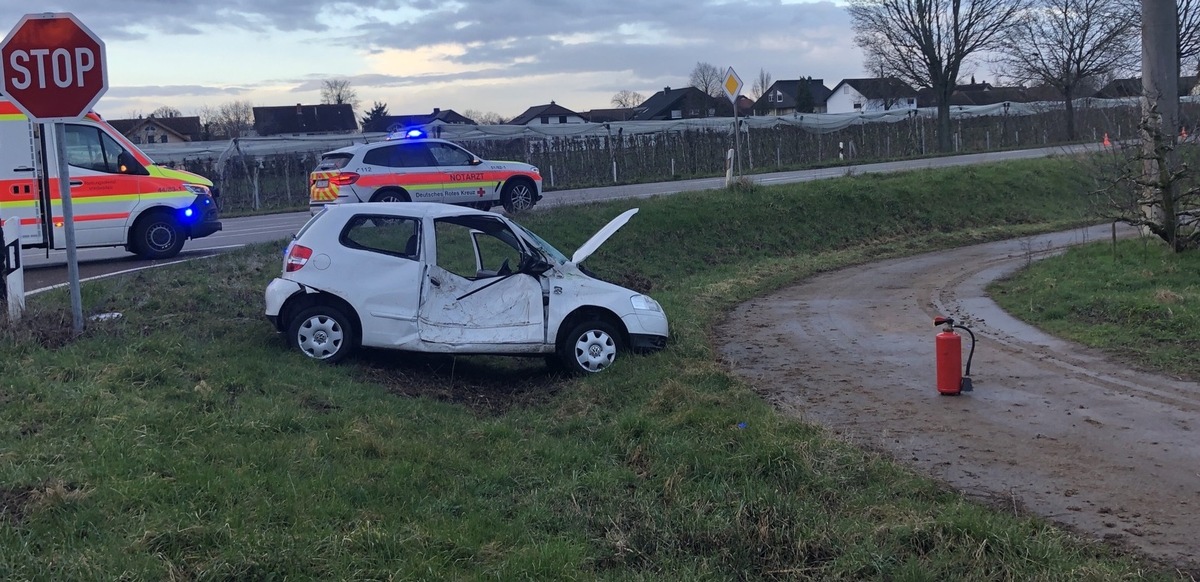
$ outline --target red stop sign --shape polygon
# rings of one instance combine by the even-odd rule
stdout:
[[[84,116],[108,89],[104,43],[71,13],[26,14],[0,44],[0,89],[14,104],[31,118],[44,122],[73,121]]]

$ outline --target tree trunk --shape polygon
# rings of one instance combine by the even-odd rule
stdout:
[[[1074,141],[1076,134],[1073,98],[1073,87],[1066,87],[1063,92],[1065,107],[1067,137],[1069,141]]]
[[[1142,211],[1149,230],[1170,244],[1175,251],[1181,250],[1178,240],[1174,176],[1180,165],[1175,147],[1178,124],[1178,61],[1176,49],[1177,29],[1176,1],[1166,2],[1159,0],[1142,0],[1142,68],[1143,72],[1142,121],[1143,174]]]
[[[950,84],[944,87],[935,87],[935,92],[938,96],[937,106],[938,112],[938,125],[937,134],[939,151],[944,152],[953,152],[952,125],[950,114],[950,99],[954,86],[952,79]]]

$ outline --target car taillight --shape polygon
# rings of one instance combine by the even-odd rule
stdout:
[[[285,272],[294,272],[299,270],[305,266],[312,255],[312,249],[298,244],[293,244],[287,257],[285,263]]]
[[[360,176],[359,174],[352,172],[344,172],[330,178],[330,183],[335,185],[342,186],[354,184]]]

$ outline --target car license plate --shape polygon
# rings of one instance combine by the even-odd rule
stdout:
[[[315,181],[315,187],[320,188],[324,188],[328,187],[329,182],[328,179],[320,179]]]

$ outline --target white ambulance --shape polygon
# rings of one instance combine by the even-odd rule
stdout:
[[[201,238],[221,230],[217,207],[211,193],[212,181],[192,173],[161,167],[95,113],[89,113],[83,120],[65,123],[66,147],[77,246],[81,248],[118,246],[147,259],[163,259],[177,255],[188,238]],[[59,172],[52,139],[43,139],[42,128],[49,132],[52,126],[32,123],[15,105],[0,95],[0,219],[19,218],[22,248],[62,249],[66,247],[59,183]]]

